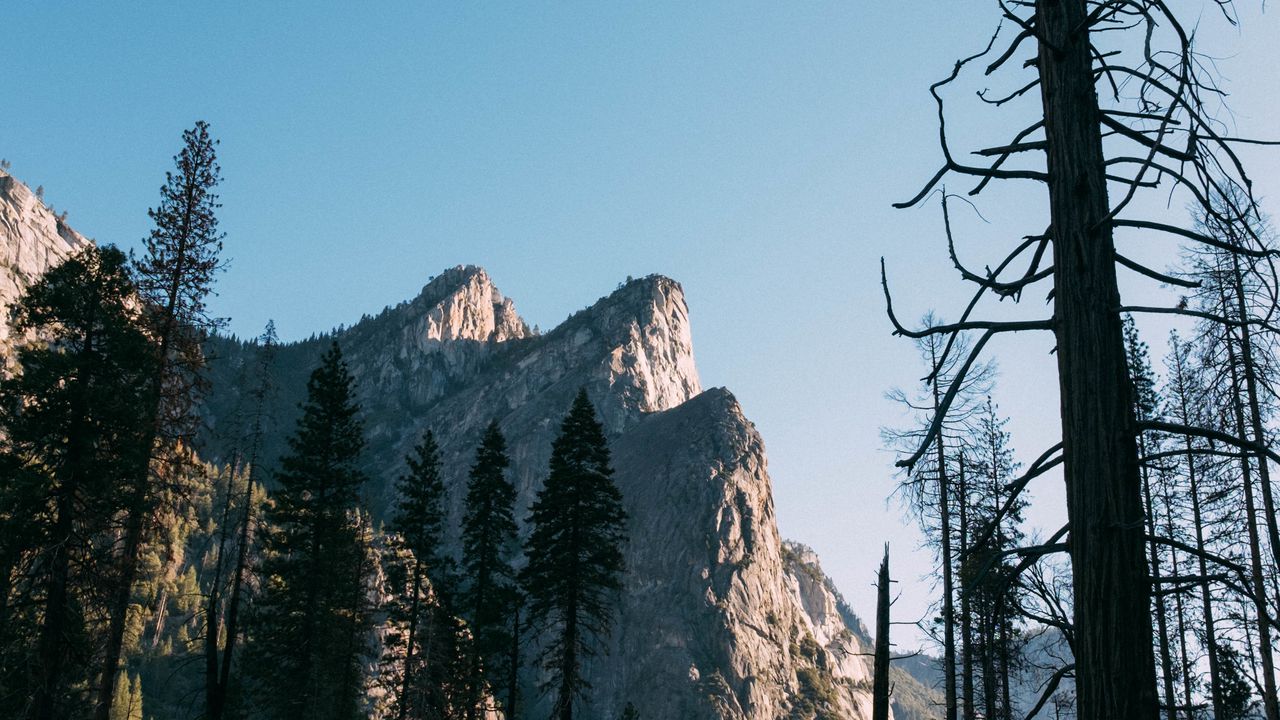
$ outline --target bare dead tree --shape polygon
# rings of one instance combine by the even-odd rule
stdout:
[[[889,683],[890,655],[890,584],[888,543],[886,543],[884,556],[878,572],[877,593],[876,633],[873,666],[873,713],[872,720],[888,720],[890,687]]]
[[[1222,97],[1178,15],[1162,0],[997,0],[998,10],[1015,35],[997,48],[1003,34],[999,28],[983,51],[958,61],[949,75],[930,88],[937,107],[943,165],[915,196],[897,207],[915,206],[930,196],[946,177],[974,178],[971,196],[981,193],[993,180],[1028,181],[1046,186],[1049,211],[1047,230],[1024,237],[995,268],[976,273],[958,259],[947,209],[948,193],[941,191],[949,252],[962,278],[978,287],[957,322],[910,329],[897,322],[882,262],[886,304],[896,334],[916,338],[939,335],[948,339],[945,362],[961,335],[977,335],[961,367],[961,379],[997,335],[1048,330],[1055,335],[1062,432],[1061,459],[1066,486],[1072,583],[1078,717],[1085,720],[1121,717],[1156,720],[1160,707],[1156,681],[1144,512],[1137,435],[1146,430],[1203,437],[1212,430],[1135,417],[1121,328],[1122,312],[1184,314],[1236,326],[1264,326],[1259,319],[1237,319],[1177,307],[1124,306],[1117,281],[1119,267],[1166,285],[1189,287],[1195,283],[1154,269],[1117,252],[1117,235],[1136,232],[1223,250],[1240,257],[1270,258],[1245,220],[1258,215],[1249,179],[1233,146],[1246,140],[1233,137],[1205,111],[1205,97]],[[974,165],[958,159],[950,149],[943,92],[974,62],[987,58],[986,75],[1018,69],[1010,62],[1028,42],[1036,51],[1020,67],[1031,74],[1006,95],[978,94],[988,105],[1015,107],[1038,89],[1040,101],[1021,130],[1010,139],[975,152],[983,161]],[[1228,240],[1162,220],[1128,216],[1135,197],[1143,188],[1180,192],[1207,215],[1240,229],[1239,236]],[[1019,301],[1025,289],[1050,280],[1051,317],[1022,320],[985,320],[974,314],[984,296]],[[948,392],[924,442],[898,464],[910,468],[927,452],[955,397]],[[1240,449],[1257,449],[1252,440],[1231,434],[1219,439]],[[1212,1],[1234,23],[1228,0]]]
[[[932,452],[919,464],[906,471],[898,489],[917,518],[929,543],[937,548],[942,588],[940,611],[945,720],[956,720],[958,710],[955,572],[965,548],[962,537],[957,537],[953,528],[955,509],[965,503],[963,484],[957,486],[954,477],[962,472],[964,443],[974,432],[975,419],[982,408],[981,398],[992,390],[995,365],[985,364],[978,368],[971,368],[963,379],[946,418],[933,440]],[[937,364],[946,347],[946,338],[934,335],[917,340],[917,348],[932,373],[915,397],[898,388],[888,393],[888,398],[907,408],[916,416],[916,425],[905,429],[882,429],[882,438],[892,447],[914,449],[929,431],[932,418],[937,415],[943,396],[952,386],[960,361],[954,352],[950,363]],[[928,312],[921,321],[926,325],[935,324],[934,316]],[[966,608],[964,622],[970,620]]]

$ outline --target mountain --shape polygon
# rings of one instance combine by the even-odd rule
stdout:
[[[694,361],[688,311],[680,284],[660,275],[633,280],[545,334],[533,334],[482,268],[461,266],[438,275],[415,298],[344,329],[279,348],[277,416],[283,429],[291,426],[308,372],[328,342],[340,342],[356,380],[370,444],[367,470],[377,480],[367,495],[377,515],[393,500],[388,489],[412,444],[430,427],[440,441],[454,522],[461,517],[466,474],[482,430],[496,419],[509,440],[519,516],[523,519],[545,476],[553,437],[578,387],[586,387],[606,427],[630,522],[625,585],[610,648],[588,667],[593,689],[589,717],[613,717],[630,701],[648,718],[869,718],[871,673],[865,634],[849,627],[852,618],[813,559],[793,559],[778,533],[763,441],[728,389],[702,389]],[[202,450],[211,460],[229,457],[234,447],[237,375],[252,362],[254,344],[217,338],[210,345],[216,390],[206,409],[210,433]],[[526,697],[536,697],[538,675],[530,669],[523,680]],[[283,450],[278,432],[266,450],[269,459]]]
[[[546,474],[552,439],[576,391],[585,386],[605,425],[630,524],[623,592],[609,646],[587,667],[593,690],[583,718],[614,718],[629,701],[647,718],[682,719],[870,718],[869,638],[808,549],[782,541],[776,523],[764,441],[726,388],[702,389],[694,360],[688,309],[679,283],[658,275],[630,281],[545,334],[532,331],[483,269],[461,265],[432,278],[417,297],[335,331],[279,347],[275,373],[274,420],[262,452],[269,471],[295,421],[307,376],[329,341],[340,342],[356,379],[369,442],[367,500],[375,515],[385,517],[404,456],[428,427],[440,441],[453,523],[461,517],[466,472],[483,428],[495,418],[508,438],[522,521]],[[0,176],[0,310],[5,310],[32,279],[88,241],[57,218],[29,189],[5,173]],[[207,343],[212,391],[201,408],[205,427],[198,450],[209,462],[231,458],[242,434],[245,375],[254,358],[255,343],[215,336]],[[547,700],[537,696],[538,672],[529,667],[521,678],[529,717],[546,714]],[[898,697],[931,697],[920,683],[903,674],[897,679]],[[897,703],[898,720],[927,716],[929,707]]]

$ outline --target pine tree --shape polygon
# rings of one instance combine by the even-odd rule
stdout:
[[[268,321],[263,333],[259,338],[255,374],[249,394],[250,406],[245,440],[248,446],[242,457],[238,450],[229,471],[218,538],[214,577],[207,594],[205,645],[205,679],[206,713],[209,720],[221,720],[224,714],[230,689],[232,666],[240,631],[239,623],[242,593],[246,582],[255,506],[255,484],[258,474],[258,460],[268,421],[268,402],[273,392],[272,376],[278,339],[273,321]],[[240,514],[235,532],[236,555],[231,569],[226,601],[222,598],[222,575],[224,568],[224,555],[229,555],[228,539],[232,531],[233,490],[237,469],[242,465],[247,467],[244,477],[244,490],[239,500]],[[225,639],[223,647],[219,647],[219,623],[225,612]]]
[[[1130,314],[1123,318],[1123,330],[1132,391],[1135,418],[1140,422],[1158,420],[1162,402],[1158,392],[1155,375],[1150,363],[1148,345],[1140,339],[1136,324]],[[1147,534],[1152,539],[1148,540],[1150,573],[1154,586],[1158,591],[1163,574],[1162,565],[1163,555],[1160,545],[1156,542],[1157,532],[1156,523],[1161,510],[1157,505],[1163,496],[1152,489],[1157,480],[1158,469],[1144,459],[1160,450],[1161,435],[1151,432],[1140,432],[1137,439],[1141,463],[1140,467]],[[1164,708],[1167,720],[1176,720],[1177,699],[1174,688],[1175,681],[1165,593],[1154,592],[1156,630],[1155,640],[1164,697]]]
[[[125,672],[118,675],[115,699],[111,714],[111,720],[143,720],[143,696],[140,676]]]
[[[0,438],[9,481],[0,484],[0,511],[5,530],[0,535],[0,556],[5,566],[4,616],[0,620],[0,708],[42,720],[88,713],[81,690],[93,676],[86,662],[102,629],[90,618],[100,616],[99,587],[113,578],[105,553],[119,506],[118,489],[146,453],[144,387],[153,350],[138,321],[133,284],[125,256],[116,249],[89,246],[64,261],[28,289],[14,310],[14,336],[30,338],[16,352],[23,371],[0,382]]]
[[[516,589],[512,558],[518,548],[514,516],[515,488],[505,474],[509,463],[505,440],[495,420],[486,428],[468,479],[466,509],[463,520],[463,565],[467,581],[461,597],[461,606],[470,626],[474,648],[467,716],[469,720],[476,717],[487,684],[491,689],[509,676],[509,648],[511,641],[511,619],[515,610]]]
[[[357,510],[360,489],[366,479],[359,465],[365,443],[352,388],[352,378],[335,341],[309,379],[302,414],[276,477],[279,487],[269,512],[261,591],[249,637],[248,663],[259,686],[257,697],[268,717],[283,720],[322,719],[347,720],[356,716],[363,689],[362,665],[370,619],[366,597],[372,569],[367,519]]]
[[[396,482],[399,499],[389,530],[392,534],[383,564],[389,598],[386,609],[392,628],[387,635],[383,657],[383,681],[392,696],[392,716],[400,720],[423,718],[456,718],[455,706],[466,693],[465,670],[456,662],[465,639],[452,613],[457,601],[456,567],[444,548],[447,518],[444,506],[445,489],[440,472],[439,448],[430,430],[406,461],[408,469]]]
[[[1025,587],[1015,570],[1016,558],[1013,553],[1025,537],[1020,525],[1029,500],[1024,493],[1012,498],[1009,490],[1019,466],[1014,459],[1006,418],[1001,418],[992,399],[988,397],[976,424],[972,464],[966,467],[964,505],[965,524],[973,523],[978,529],[971,545],[965,548],[966,560],[961,574],[963,591],[968,598],[967,609],[976,625],[972,647],[965,646],[973,662],[981,666],[982,698],[987,718],[1012,718],[1011,675],[1016,668],[1021,636],[1020,619],[1025,597]]]
[[[973,433],[975,420],[982,410],[981,398],[992,390],[995,365],[983,362],[961,375],[961,367],[970,349],[963,337],[947,353],[949,342],[941,336],[929,336],[916,340],[917,348],[928,369],[921,390],[913,396],[895,388],[888,397],[916,415],[914,426],[903,430],[882,428],[881,433],[887,444],[912,451],[928,438],[929,430],[942,408],[942,399],[955,389],[949,411],[942,415],[936,435],[915,464],[904,475],[899,488],[911,510],[915,514],[930,545],[937,548],[942,590],[940,613],[944,708],[944,720],[956,720],[959,709],[956,669],[957,661],[956,620],[960,619],[962,640],[968,640],[963,627],[971,618],[962,615],[965,603],[963,597],[957,610],[955,573],[961,556],[965,554],[964,533],[957,531],[955,515],[963,511],[964,495],[957,482],[963,455]],[[971,676],[965,676],[965,709],[972,707]],[[922,317],[922,324],[929,325],[939,322],[931,312]]]
[[[206,313],[205,300],[219,267],[223,235],[217,223],[218,197],[213,191],[221,180],[215,149],[216,141],[209,136],[209,125],[201,120],[183,134],[183,148],[175,158],[176,172],[167,172],[159,206],[148,213],[155,225],[145,242],[146,252],[137,265],[138,288],[156,347],[152,372],[146,383],[150,415],[145,424],[151,452],[139,462],[123,494],[126,499],[124,537],[119,562],[119,576],[111,593],[109,629],[96,711],[96,720],[108,720],[124,645],[128,611],[138,577],[140,559],[158,494],[156,458],[184,458],[185,454],[170,452],[176,444],[188,444],[196,428],[193,409],[202,389],[202,343],[207,332],[218,324]]]
[[[534,505],[528,521],[532,529],[525,552],[528,562],[520,577],[529,599],[529,619],[532,627],[550,635],[539,658],[549,674],[548,687],[555,687],[554,715],[561,720],[572,720],[575,699],[591,686],[583,676],[583,661],[595,655],[600,642],[611,628],[624,566],[623,550],[626,542],[626,519],[621,494],[613,480],[610,454],[601,424],[584,388],[579,392],[553,444],[549,476]]]

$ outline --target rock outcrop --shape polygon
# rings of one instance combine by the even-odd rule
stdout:
[[[31,282],[79,248],[91,242],[65,224],[65,218],[58,216],[27,186],[5,171],[0,169],[0,312],[5,321],[0,323],[0,365],[8,355],[10,343],[8,321],[8,310]]]

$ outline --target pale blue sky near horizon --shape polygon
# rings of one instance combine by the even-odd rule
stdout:
[[[899,618],[920,616],[929,600],[930,557],[892,493],[893,455],[883,450],[878,427],[902,420],[883,394],[892,386],[909,386],[923,373],[909,341],[891,337],[878,281],[878,259],[886,255],[902,319],[953,306],[962,289],[946,257],[936,205],[898,212],[889,203],[910,197],[937,167],[936,124],[927,85],[948,73],[955,59],[983,47],[998,18],[992,1],[812,3],[446,3],[230,2],[217,5],[150,1],[133,3],[22,3],[6,8],[0,26],[0,155],[86,235],[130,247],[150,229],[147,215],[185,127],[205,118],[220,141],[227,268],[212,306],[239,335],[254,335],[272,317],[286,340],[305,337],[414,296],[432,274],[462,263],[483,265],[529,323],[549,329],[631,276],[662,273],[683,283],[703,386],[728,386],[765,437],[782,535],[812,545],[859,615],[871,617],[873,573],[884,541],[893,543],[895,571],[905,583]],[[1241,129],[1278,137],[1280,22],[1257,3],[1239,3],[1246,20],[1238,31],[1207,15],[1204,23]],[[1020,459],[1027,463],[1056,438],[1057,404],[1047,337],[996,346],[1003,374],[995,397],[1008,415]],[[1280,190],[1280,155],[1248,151],[1262,195]],[[1044,229],[1034,202],[1008,213],[1021,234]],[[1051,524],[1060,501],[1048,486],[1031,520]],[[978,267],[1001,243],[971,243]],[[1148,338],[1156,348],[1168,325],[1152,324]]]

